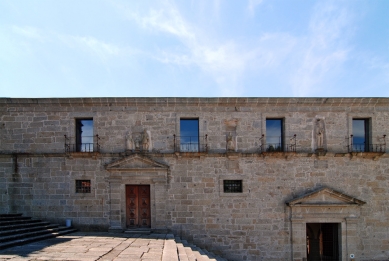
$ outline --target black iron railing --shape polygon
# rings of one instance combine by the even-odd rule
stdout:
[[[203,136],[205,137],[193,136],[178,136],[174,134],[173,136],[174,140],[174,151],[177,152],[208,152],[208,135]]]
[[[369,144],[365,142],[363,143],[354,143],[353,139],[353,135],[350,135],[348,148],[348,152],[378,152],[385,153],[386,151],[386,135],[382,135],[384,136],[378,138],[378,141],[381,143],[375,144]]]
[[[296,134],[295,134],[290,138],[289,139],[289,144],[286,145],[286,151],[289,152],[296,152],[297,143]]]
[[[100,152],[99,136],[98,135],[85,137],[84,135],[83,138],[85,138],[83,139],[93,141],[91,142],[87,142],[71,143],[71,138],[66,135],[64,135],[65,139],[65,152],[67,153],[80,152],[90,153],[95,152]]]
[[[261,143],[260,147],[260,151],[261,153],[266,152],[296,152],[297,141],[296,138],[296,134],[289,138],[287,145],[286,143],[285,145],[281,136],[268,136],[262,135],[260,139],[260,143]]]

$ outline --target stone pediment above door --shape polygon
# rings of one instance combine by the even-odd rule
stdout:
[[[109,171],[123,171],[127,172],[132,171],[166,171],[170,168],[166,165],[158,162],[148,157],[142,155],[136,154],[129,156],[106,165],[106,169]]]
[[[342,206],[360,206],[367,203],[363,201],[345,194],[327,187],[324,187],[310,193],[308,193],[302,196],[286,202],[287,205],[292,206],[323,206],[328,205],[337,206],[335,205]]]

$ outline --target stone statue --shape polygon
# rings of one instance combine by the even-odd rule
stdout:
[[[144,151],[148,151],[149,150],[150,142],[150,138],[148,133],[146,129],[145,129],[143,133],[142,143],[143,149]]]
[[[229,135],[227,137],[227,149],[228,151],[232,151],[235,150],[235,146],[232,135],[231,134],[230,132]]]
[[[139,135],[136,135],[134,143],[135,143],[135,148],[136,150],[140,150],[140,139]]]
[[[133,142],[132,135],[129,133],[127,133],[126,138],[126,150],[133,150]]]
[[[316,137],[317,149],[322,149],[324,144],[324,125],[322,120],[318,119],[316,123]]]

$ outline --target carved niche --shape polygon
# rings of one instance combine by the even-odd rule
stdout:
[[[141,151],[148,152],[152,150],[151,133],[146,129],[145,129],[141,132],[128,132],[125,137],[126,139],[126,150],[129,151]]]

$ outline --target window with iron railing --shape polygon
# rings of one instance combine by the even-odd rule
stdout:
[[[76,119],[76,152],[93,152],[94,150],[94,142],[93,127],[93,119]]]
[[[65,139],[65,153],[86,152],[84,153],[100,152],[99,138],[98,134],[94,135],[93,119],[90,118],[86,119],[75,119],[75,137],[64,135]]]
[[[367,119],[353,119],[352,122],[352,133],[353,133],[351,137],[351,150],[355,152],[367,152],[371,151],[372,148],[370,147],[369,136],[369,120]]]
[[[179,147],[179,151],[182,152],[199,152],[200,150],[199,133],[199,120],[197,119],[181,119],[180,122],[180,128]]]
[[[265,150],[268,152],[279,152],[284,151],[283,129],[283,119],[266,119],[266,146]]]

